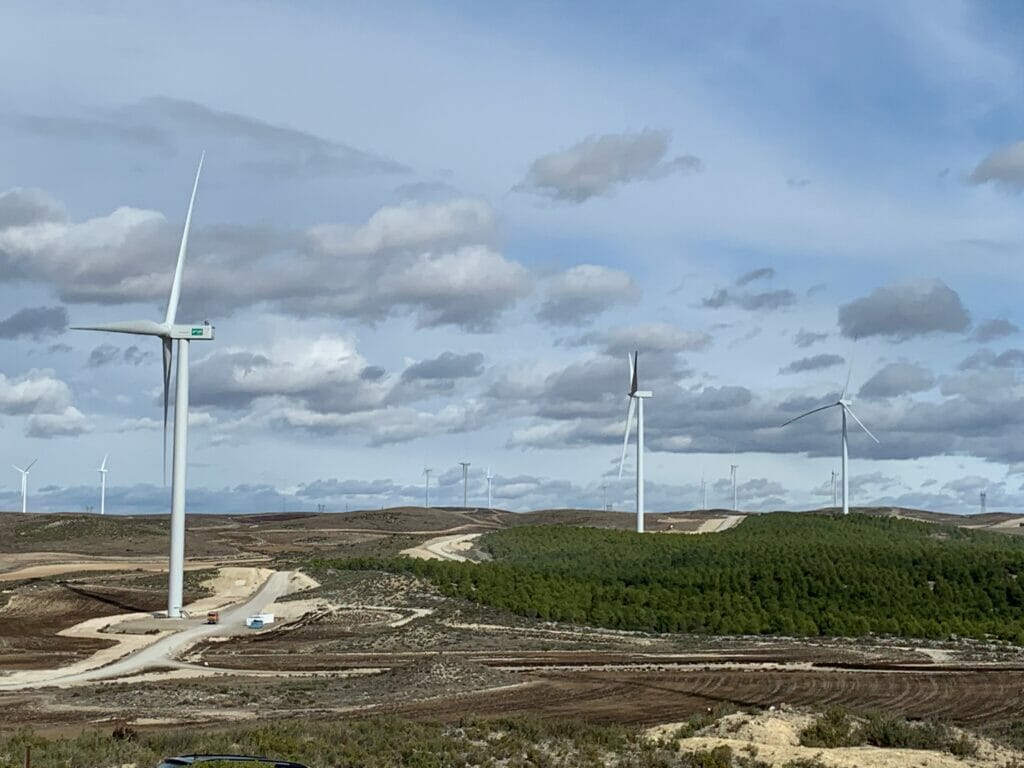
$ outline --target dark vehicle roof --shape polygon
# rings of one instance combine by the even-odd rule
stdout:
[[[181,766],[190,766],[198,763],[219,761],[224,762],[231,762],[250,763],[260,766],[276,768],[309,768],[302,764],[294,762],[258,756],[232,755],[194,754],[168,758],[161,762],[158,768],[177,768]]]

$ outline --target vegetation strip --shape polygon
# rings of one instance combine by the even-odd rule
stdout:
[[[316,567],[408,573],[430,579],[443,593],[532,618],[631,630],[717,634],[770,634],[788,636],[862,636],[868,634],[936,638],[964,637],[995,638],[1024,644],[1024,586],[1017,578],[1024,570],[1024,539],[894,518],[854,515],[840,518],[815,514],[777,513],[752,517],[736,528],[709,537],[639,535],[627,532],[556,526],[514,528],[486,534],[478,544],[493,560],[477,563],[375,558],[315,561]]]

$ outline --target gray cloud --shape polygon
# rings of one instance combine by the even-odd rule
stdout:
[[[0,321],[0,339],[12,339],[25,337],[39,340],[46,336],[59,335],[67,329],[68,321],[68,314],[66,309],[60,305],[50,307],[34,307],[22,309],[5,319]]]
[[[517,186],[517,190],[534,192],[555,199],[581,203],[593,197],[607,194],[617,187],[634,181],[656,179],[674,173],[692,173],[702,170],[702,162],[698,158],[688,154],[666,161],[670,139],[668,132],[650,129],[638,133],[607,134],[588,138],[564,151],[543,156],[533,161],[524,180]]]
[[[990,182],[994,182],[1018,189],[1024,188],[1024,140],[995,151],[986,157],[979,163],[968,177],[969,182],[976,185]]]
[[[821,332],[812,332],[801,328],[794,336],[794,343],[797,347],[806,348],[816,343],[824,340],[828,338],[829,334]]]
[[[1013,348],[997,354],[988,349],[981,349],[966,358],[959,364],[958,368],[963,371],[987,368],[1017,368],[1024,367],[1024,350]]]
[[[218,227],[195,232],[179,315],[215,319],[240,308],[268,303],[275,310],[297,317],[321,316],[354,318],[373,323],[397,314],[414,314],[419,328],[452,325],[477,333],[492,330],[499,316],[532,290],[533,277],[521,264],[507,259],[493,246],[494,214],[484,202],[460,199],[435,204],[409,203],[380,209],[362,226],[320,225],[301,235],[267,232],[265,227]],[[64,302],[116,304],[149,301],[163,310],[180,233],[161,214],[122,207],[109,215],[80,223],[64,223],[0,229],[0,273],[11,272],[33,281],[51,284]],[[243,269],[247,279],[237,279]]]
[[[60,437],[72,437],[81,435],[91,431],[92,426],[87,418],[75,407],[70,406],[60,413],[33,414],[27,418],[25,434],[29,437],[45,439]]]
[[[779,369],[779,373],[784,374],[798,373],[802,372],[826,369],[838,365],[842,364],[846,361],[842,356],[833,354],[821,354],[799,359]]]
[[[62,221],[66,219],[66,212],[63,206],[50,198],[43,192],[30,189],[15,188],[0,194],[0,230],[10,227],[20,227],[42,222],[57,221]]]
[[[124,362],[136,366],[141,364],[147,361],[153,357],[154,353],[150,351],[144,351],[134,344],[124,350],[123,357]]]
[[[710,345],[712,337],[704,332],[684,330],[672,324],[656,322],[611,329],[606,331],[588,333],[576,340],[578,344],[601,346],[606,354],[618,357],[636,350],[643,352],[667,352],[702,351]]]
[[[100,367],[112,364],[118,362],[121,358],[121,350],[114,345],[105,343],[93,348],[87,361],[87,365],[91,367]]]
[[[408,382],[420,380],[447,380],[478,377],[483,373],[483,354],[478,352],[461,355],[450,352],[445,352],[437,357],[415,363],[406,368],[401,375],[402,381]]]
[[[711,309],[717,309],[729,306],[735,306],[749,311],[764,310],[773,310],[792,305],[796,300],[795,294],[790,290],[784,289],[759,293],[731,292],[726,289],[718,289],[710,296],[702,299],[702,306]]]
[[[919,364],[906,362],[890,363],[884,367],[871,377],[860,389],[859,396],[865,398],[887,398],[917,392],[925,391],[932,388],[936,382],[935,378],[931,371]]]
[[[545,288],[544,299],[537,313],[539,319],[550,324],[574,325],[583,324],[599,314],[617,305],[636,302],[640,296],[639,289],[627,273],[600,266],[583,264],[576,266],[550,279]]]
[[[1004,318],[996,318],[985,321],[977,326],[971,336],[972,340],[981,343],[986,343],[993,340],[1018,333],[1020,329],[1015,324]]]
[[[758,280],[771,280],[775,275],[775,269],[768,267],[762,267],[746,273],[737,279],[735,283],[738,286],[744,286],[751,282]]]
[[[879,287],[868,296],[840,306],[838,314],[839,325],[843,335],[850,338],[885,336],[898,341],[903,341],[915,336],[938,332],[962,333],[970,326],[970,320],[958,294],[939,279]]]
[[[43,137],[89,141],[106,141],[155,149],[175,149],[180,135],[204,139],[208,146],[213,139],[225,142],[224,155],[229,157],[241,148],[245,167],[275,178],[388,173],[407,173],[409,168],[393,160],[297,129],[273,124],[247,115],[214,109],[196,102],[168,97],[152,97],[126,106],[89,115],[21,115],[14,118],[15,124],[26,131]]]

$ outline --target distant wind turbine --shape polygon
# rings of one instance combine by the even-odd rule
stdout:
[[[486,475],[487,487],[487,506],[489,510],[493,508],[492,505],[492,482],[495,476],[491,474],[491,468],[488,466]]]
[[[842,415],[841,439],[842,506],[844,515],[849,514],[849,484],[848,461],[848,439],[847,418],[848,414],[876,444],[880,442],[860,420],[850,407],[851,402],[847,397],[852,366],[851,365],[842,393],[836,402],[814,409],[789,420],[782,425],[783,427],[812,414],[836,407],[840,408]]]
[[[734,465],[730,465],[731,471],[731,479],[733,494],[733,511],[737,511],[738,505],[737,498],[737,473],[738,465],[732,464]]]
[[[101,484],[100,509],[100,515],[105,515],[105,502],[106,480],[106,476],[108,471],[106,467],[109,454],[106,454],[103,459],[101,466],[98,470],[100,474]]]
[[[462,468],[464,489],[464,503],[463,508],[468,509],[468,469],[471,465],[470,462],[458,462]]]
[[[705,512],[708,508],[707,503],[707,487],[706,480],[702,474],[701,480],[702,504],[703,504],[702,508]]]
[[[12,465],[21,475],[22,514],[27,512],[27,483],[29,472],[38,459],[35,459],[23,469],[15,465]]]
[[[429,498],[429,489],[430,475],[433,469],[429,468],[426,468],[422,471],[425,478],[425,508],[430,509]]]
[[[634,410],[636,411],[637,431],[636,491],[636,529],[638,533],[644,533],[644,422],[643,405],[645,399],[652,397],[653,393],[649,391],[639,391],[638,386],[638,352],[634,351],[633,357],[629,357],[629,399],[622,455],[620,462],[619,476],[621,480]]]
[[[178,619],[181,615],[183,588],[188,416],[189,406],[189,353],[191,341],[213,340],[215,328],[207,323],[179,326],[176,321],[193,210],[205,152],[200,159],[189,203],[165,316],[163,323],[145,320],[117,322],[75,327],[74,329],[112,332],[161,338],[163,353],[164,475],[166,480],[166,449],[170,383],[174,341],[178,351],[173,433],[172,494],[170,529],[168,605],[168,617]]]
[[[837,508],[837,474],[834,468],[831,474],[833,508]]]

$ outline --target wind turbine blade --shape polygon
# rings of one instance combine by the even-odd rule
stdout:
[[[635,403],[635,399],[630,397],[628,406],[626,424],[622,455],[620,460],[619,479],[621,479],[628,445],[630,430],[634,415]]]
[[[851,360],[848,367],[848,374],[842,392],[840,399],[841,400],[845,399],[849,389],[849,386],[852,374],[852,360]]]
[[[16,465],[13,465],[12,463],[12,467],[16,469],[19,472],[24,474],[26,470],[24,470]]]
[[[106,466],[109,455],[109,453],[104,455],[104,457],[99,470],[101,472],[105,472],[106,470]]]
[[[28,473],[34,465],[38,460],[39,459],[35,459],[25,468],[24,473]]]
[[[856,422],[865,432],[868,436],[872,438],[875,442],[881,444],[877,437],[875,437],[848,406],[844,406],[846,411]]]
[[[637,369],[638,357],[638,353],[636,350],[631,358],[629,356],[630,376],[630,385],[629,394],[632,395],[638,390],[638,374]]]
[[[167,441],[169,394],[173,347],[173,343],[171,339],[164,338],[163,341],[163,373],[163,479],[165,487],[167,482]]]
[[[85,326],[73,326],[70,330],[84,330],[111,332],[141,335],[165,336],[169,330],[165,325],[152,321],[140,320],[138,321],[127,321],[97,324]]]
[[[190,231],[193,209],[205,154],[203,151],[200,159],[188,208],[175,271],[166,312],[165,323],[169,325],[175,322],[178,306],[185,259]]]
[[[840,403],[834,403],[817,408],[800,415],[783,423],[781,426],[784,427],[796,421],[818,412],[834,407]]]

